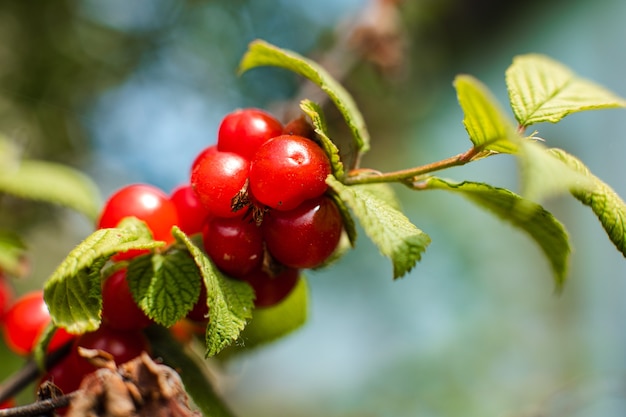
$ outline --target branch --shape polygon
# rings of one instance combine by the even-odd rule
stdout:
[[[73,398],[81,394],[80,390],[68,394],[57,397],[35,402],[35,403],[8,409],[0,410],[0,417],[41,417],[48,416],[54,409],[68,407]]]

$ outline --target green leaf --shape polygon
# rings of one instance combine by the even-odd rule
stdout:
[[[393,278],[398,278],[409,272],[421,258],[422,254],[430,242],[429,236],[414,226],[404,214],[362,186],[346,186],[330,175],[326,181],[351,210],[359,221],[365,232],[376,245],[382,254],[391,259],[393,266]]]
[[[326,153],[329,157],[333,175],[337,178],[343,178],[345,175],[343,164],[340,159],[339,150],[335,144],[330,139],[328,135],[326,122],[325,121],[321,107],[316,103],[309,100],[303,100],[300,104],[301,109],[310,117],[315,130],[321,142],[321,144]]]
[[[214,356],[237,339],[251,317],[254,304],[254,292],[251,286],[244,282],[225,277],[212,263],[207,255],[191,240],[175,226],[174,231],[175,238],[187,247],[202,275],[207,291],[207,304],[209,308],[209,321],[206,334],[206,357]]]
[[[524,140],[520,142],[520,151],[517,156],[520,164],[522,183],[522,195],[529,200],[540,201],[550,197],[569,192],[572,187],[586,187],[590,182],[589,178],[583,175],[570,167],[554,155],[548,151],[546,147],[537,142],[529,140]]]
[[[14,195],[21,198],[62,205],[76,210],[95,220],[99,212],[100,206],[100,195],[94,183],[84,174],[65,165],[49,162],[33,160],[22,160],[13,170],[0,170],[0,192]]]
[[[0,231],[0,270],[14,276],[20,277],[26,275],[29,268],[28,263],[25,259],[26,253],[26,249],[25,245],[19,237],[15,233],[8,231]]]
[[[127,279],[133,297],[142,310],[157,323],[167,327],[172,325],[182,318],[192,309],[200,294],[201,278],[198,267],[187,251],[173,250],[163,254],[154,254],[141,256],[132,260],[128,266]]]
[[[569,255],[571,251],[567,232],[561,223],[550,213],[538,204],[524,199],[520,196],[506,189],[491,186],[487,184],[465,181],[460,183],[433,177],[429,177],[421,184],[420,188],[446,190],[460,193],[470,200],[527,233],[539,246],[551,264],[554,276],[557,291],[561,290],[566,279]]]
[[[319,86],[329,97],[334,103],[344,118],[353,135],[355,145],[358,153],[366,153],[369,149],[369,134],[361,114],[349,93],[323,68],[316,63],[294,52],[279,48],[261,40],[256,40],[250,43],[249,48],[240,63],[239,70],[240,74],[258,66],[276,66],[292,71],[310,80]]]
[[[610,239],[619,251],[626,257],[626,204],[614,190],[608,185],[593,175],[585,165],[580,160],[560,149],[552,148],[548,151],[557,157],[573,169],[574,169],[587,177],[591,180],[584,186],[578,186],[574,185],[570,190],[573,196],[584,204],[590,207],[599,220]]]
[[[44,298],[49,309],[53,322],[56,326],[65,328],[68,332],[78,334],[95,330],[99,327],[101,320],[100,316],[102,304],[101,295],[101,269],[113,254],[133,249],[149,249],[162,246],[163,242],[153,241],[150,231],[144,223],[134,218],[128,218],[121,222],[118,228],[96,230],[68,254],[44,285]]]
[[[296,286],[288,296],[281,302],[274,306],[263,308],[256,308],[253,312],[252,319],[242,333],[241,338],[244,348],[248,349],[256,346],[274,341],[288,334],[302,326],[306,322],[308,310],[308,290],[305,278],[301,276]]]
[[[456,89],[458,100],[464,114],[463,123],[471,141],[478,150],[487,154],[491,152],[510,153],[516,153],[519,136],[512,121],[505,115],[499,103],[485,85],[470,75],[460,75],[455,78],[454,85]]]
[[[512,64],[506,71],[506,83],[512,108],[516,118],[520,125],[525,127],[536,123],[545,122],[556,123],[569,114],[585,110],[609,108],[626,107],[626,101],[597,84],[579,77],[568,68],[555,60],[539,54],[529,54],[515,57]]]
[[[219,396],[213,387],[206,371],[206,363],[195,357],[191,351],[183,349],[183,345],[174,339],[167,329],[157,326],[152,326],[146,330],[154,356],[162,359],[164,364],[177,370],[183,382],[186,391],[191,397],[194,403],[206,417],[235,417],[226,404]]]

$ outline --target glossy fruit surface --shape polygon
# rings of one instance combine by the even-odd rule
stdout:
[[[178,215],[178,225],[182,231],[189,235],[200,233],[205,222],[209,214],[207,209],[202,205],[190,184],[184,184],[175,188],[170,195],[170,199],[176,207]]]
[[[264,246],[261,228],[253,221],[243,218],[212,218],[205,226],[203,230],[203,241],[206,252],[221,271],[232,277],[240,277],[259,267],[263,259]]]
[[[172,227],[178,224],[178,214],[174,203],[170,200],[168,195],[158,188],[147,184],[130,184],[116,191],[106,202],[97,224],[98,229],[116,227],[123,218],[133,216],[145,222],[152,233],[154,239],[168,243],[172,243],[174,239],[171,233]],[[132,251],[118,255],[117,260],[128,259],[146,251]]]
[[[25,294],[17,299],[11,307],[5,314],[3,326],[4,338],[9,348],[14,352],[20,355],[27,355],[31,353],[39,337],[51,320],[49,312],[43,298],[43,291],[38,290]],[[74,338],[63,329],[58,329],[47,347],[49,351],[57,349]]]
[[[243,216],[245,210],[233,211],[232,206],[233,198],[243,189],[248,177],[249,161],[237,154],[229,152],[215,152],[207,155],[196,165],[191,175],[191,184],[200,202],[208,211],[211,216],[218,217],[238,217]]]
[[[322,196],[305,202],[293,210],[287,211],[271,211],[265,215],[262,226],[267,250],[276,260],[285,265],[296,268],[314,268],[323,263],[335,250],[340,240],[343,228],[343,222],[339,210],[333,201],[327,196]]]
[[[261,145],[271,138],[281,135],[283,128],[282,124],[273,116],[267,112],[254,108],[249,108],[245,109],[240,109],[226,115],[219,126],[217,145],[219,151],[223,151],[236,153],[249,160],[251,159]]]
[[[251,285],[255,292],[255,300],[254,302],[256,307],[269,307],[277,304],[286,298],[297,284],[299,277],[299,270],[292,268],[286,268],[276,275],[272,276],[263,270],[259,269],[243,277],[242,280],[247,282]]]
[[[132,297],[126,278],[126,270],[122,269],[114,273],[103,282],[102,289],[102,321],[109,327],[120,330],[140,330],[152,324],[152,320],[139,308]]]
[[[269,140],[261,146],[251,161],[249,177],[249,190],[256,200],[265,205],[278,210],[290,210],[295,208],[304,201],[322,195],[327,189],[326,179],[330,172],[330,163],[325,153],[316,143],[309,139],[294,135],[282,135]]]

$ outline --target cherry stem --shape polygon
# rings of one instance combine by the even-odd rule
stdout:
[[[8,400],[12,398],[40,376],[41,371],[34,359],[29,359],[20,369],[4,381],[0,386],[0,403]],[[72,343],[70,342],[47,355],[45,363],[47,369],[49,369],[57,363],[67,355],[71,349]],[[4,416],[3,410],[0,410],[0,416]],[[28,416],[33,414],[24,414]]]
[[[357,169],[350,172],[344,181],[346,185],[366,184],[391,182],[412,183],[416,181],[420,176],[437,171],[457,166],[462,166],[471,161],[482,152],[479,148],[474,147],[465,152],[439,161],[420,166],[407,169],[383,173]]]
[[[52,410],[69,406],[72,399],[81,393],[81,390],[57,397],[39,401],[31,404],[0,410],[0,417],[40,417],[49,416]]]

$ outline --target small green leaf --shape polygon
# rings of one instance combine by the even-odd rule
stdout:
[[[362,116],[351,96],[327,71],[316,63],[294,52],[282,49],[261,40],[256,40],[250,43],[248,50],[240,62],[239,73],[243,73],[253,68],[261,66],[277,66],[294,72],[310,80],[319,86],[329,97],[333,101],[344,118],[353,135],[357,151],[362,154],[369,150],[369,134]]]
[[[206,336],[206,357],[214,356],[237,339],[251,317],[254,304],[254,292],[251,286],[245,282],[227,278],[214,266],[207,255],[191,240],[175,226],[174,231],[176,239],[187,247],[202,275],[207,291],[207,304],[209,308],[209,321]]]
[[[200,294],[201,278],[198,268],[194,261],[186,251],[174,250],[163,254],[154,254],[141,256],[132,260],[128,266],[127,275],[128,284],[134,299],[147,316],[157,323],[167,327],[172,325],[182,318],[192,309]]]
[[[545,122],[556,123],[569,114],[585,110],[609,108],[626,107],[626,101],[599,85],[579,77],[568,68],[560,63],[548,57],[537,54],[530,54],[515,57],[512,64],[506,71],[506,83],[512,108],[516,118],[520,125],[526,127],[536,123]]]
[[[152,326],[146,330],[154,356],[163,359],[164,364],[177,370],[183,382],[186,391],[191,397],[194,403],[206,417],[235,417],[226,404],[216,392],[205,369],[206,365],[200,358],[196,358],[193,352],[184,349],[183,345],[174,339],[168,330],[159,326]]]
[[[129,218],[122,221],[118,228],[106,229],[101,229],[94,232],[68,254],[44,285],[44,298],[49,309],[53,322],[56,326],[65,328],[68,332],[78,334],[95,330],[99,327],[102,303],[101,296],[101,269],[113,254],[133,249],[149,249],[162,246],[163,242],[153,241],[150,231],[144,223],[134,218]]]
[[[382,254],[392,260],[394,279],[398,278],[409,272],[421,258],[422,254],[430,242],[429,236],[414,226],[404,214],[362,186],[346,186],[330,175],[326,181],[351,210],[359,221],[365,232],[376,245]]]
[[[571,251],[567,232],[561,223],[550,213],[540,205],[524,199],[520,196],[506,189],[491,186],[487,184],[465,181],[460,183],[433,177],[430,177],[423,182],[420,188],[433,189],[441,189],[460,193],[480,206],[488,210],[497,216],[529,234],[539,246],[549,261],[553,270],[557,292],[561,290],[566,279],[569,255]]]
[[[329,138],[326,124],[321,107],[316,103],[309,100],[303,100],[300,104],[301,109],[311,118],[315,131],[320,139],[322,146],[330,160],[333,175],[337,178],[343,178],[345,175],[343,164],[340,159],[339,150],[335,144]]]
[[[529,140],[524,140],[520,142],[520,151],[517,156],[520,164],[522,184],[522,190],[521,194],[527,199],[535,201],[541,201],[547,198],[569,192],[572,187],[586,187],[590,182],[589,178],[576,171],[560,160],[548,151],[546,147],[537,142]]]
[[[560,149],[552,148],[550,152],[569,166],[592,180],[583,186],[572,186],[571,191],[572,195],[585,205],[589,206],[596,215],[610,239],[619,251],[626,257],[626,204],[614,190],[608,185],[593,175],[588,169],[580,160]]]
[[[25,259],[26,253],[26,249],[25,245],[19,237],[15,233],[8,231],[0,231],[0,270],[17,277],[25,276],[29,269],[28,264]]]
[[[262,344],[271,342],[280,338],[299,328],[306,322],[308,310],[308,290],[305,278],[301,276],[296,286],[288,296],[281,302],[275,306],[263,308],[256,308],[253,312],[252,319],[242,333],[241,338],[244,349],[252,348]]]
[[[485,152],[516,153],[519,136],[512,122],[504,113],[499,103],[485,85],[473,77],[466,75],[460,75],[455,78],[454,85],[456,89],[458,100],[464,114],[463,123],[471,141],[478,150]]]
[[[14,195],[21,198],[62,205],[77,210],[92,219],[97,217],[100,207],[100,196],[95,184],[84,174],[70,167],[56,163],[33,160],[22,160],[14,170],[0,170],[0,192]]]

